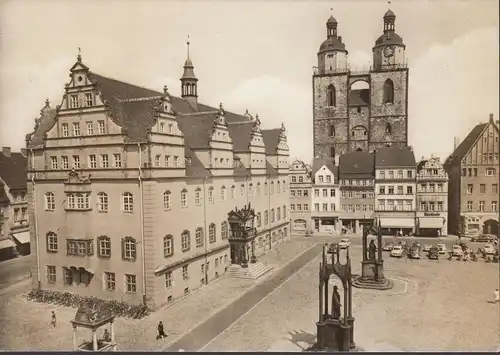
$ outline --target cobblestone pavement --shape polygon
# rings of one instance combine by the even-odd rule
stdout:
[[[489,351],[497,349],[499,341],[499,305],[488,303],[493,297],[493,290],[498,284],[498,264],[487,264],[482,261],[475,263],[442,260],[438,263],[424,259],[411,262],[399,259],[389,259],[385,253],[386,275],[395,279],[394,289],[387,291],[353,289],[353,300],[355,323],[355,340],[358,346],[367,351]],[[319,257],[309,264],[223,332],[205,347],[203,351],[299,351],[310,346],[315,340],[315,323],[318,317],[318,291],[317,278]],[[355,265],[359,265],[360,248],[353,245],[351,253]],[[359,273],[359,267],[354,270]]]
[[[119,350],[158,350],[166,347],[196,327],[200,323],[242,295],[258,282],[262,282],[269,278],[288,262],[316,244],[312,241],[296,240],[292,238],[292,242],[286,243],[258,259],[264,263],[276,266],[270,273],[258,281],[223,278],[204,287],[181,301],[155,312],[143,320],[117,319],[115,323],[116,335]],[[76,309],[26,301],[25,293],[14,294],[10,293],[0,294],[0,322],[2,326],[0,330],[0,348],[12,350],[72,350],[72,329],[69,321],[74,318]],[[156,341],[156,326],[159,319],[164,322],[169,337],[163,341]],[[91,332],[79,329],[78,335],[79,341],[85,339],[90,340]],[[58,323],[56,328],[49,327],[52,309],[56,312]]]
[[[0,263],[0,289],[6,288],[21,281],[28,279],[30,276],[30,270],[31,260],[35,257],[32,255],[27,256],[21,256],[14,259],[7,260]]]

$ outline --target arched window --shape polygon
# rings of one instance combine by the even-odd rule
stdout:
[[[231,187],[231,198],[234,199],[236,198],[236,192],[235,187],[233,184]]]
[[[222,186],[220,191],[220,195],[221,201],[225,201],[226,199],[226,190],[225,186]]]
[[[228,226],[227,221],[225,221],[221,223],[221,237],[222,239],[226,239],[228,236]]]
[[[286,192],[287,191],[286,182],[287,181],[283,180],[282,189],[283,192]]]
[[[98,194],[98,210],[101,212],[107,212],[108,210],[108,197],[106,193],[102,192],[101,192],[99,193]]]
[[[126,237],[122,239],[122,258],[126,260],[135,260],[137,256],[137,243],[135,239],[131,237]]]
[[[335,135],[335,127],[332,125],[330,125],[329,128],[329,135],[330,137],[334,137]]]
[[[337,106],[336,105],[336,92],[335,87],[331,84],[330,84],[327,89],[327,103],[329,107]]]
[[[53,193],[51,192],[47,192],[45,195],[45,209],[51,211],[55,210],[55,197]]]
[[[190,250],[190,234],[188,230],[184,230],[181,235],[181,248],[183,252]]]
[[[286,207],[284,204],[283,209],[283,218],[285,219],[287,215],[286,212]]]
[[[394,103],[394,85],[392,80],[391,79],[387,79],[384,84],[383,90],[384,94],[383,101],[384,104],[389,103]]]
[[[208,190],[208,202],[211,204],[215,203],[214,202],[214,188],[212,187],[211,186]]]
[[[46,236],[47,240],[47,251],[50,252],[57,252],[58,250],[58,237],[56,233],[52,232],[48,232]]]
[[[134,202],[132,193],[126,192],[122,194],[122,208],[124,212],[133,212]]]
[[[249,198],[253,197],[253,185],[251,182],[248,186],[248,196]]]
[[[386,123],[385,128],[385,133],[390,135],[391,133],[392,135],[392,127],[390,123]]]
[[[272,224],[275,220],[275,213],[274,209],[271,209],[270,216],[270,220]]]
[[[195,191],[195,202],[196,206],[200,206],[201,204],[201,188],[197,188]]]
[[[184,188],[181,192],[180,199],[181,197],[181,206],[182,208],[186,208],[188,207],[187,196],[187,190],[185,189]]]
[[[270,193],[271,195],[274,194],[274,181],[271,181],[270,188]]]
[[[335,157],[335,147],[330,147],[330,157]]]
[[[102,235],[98,237],[98,256],[100,257],[109,258],[111,255],[111,239],[107,236]]]
[[[266,181],[264,184],[264,195],[268,195],[268,184]]]
[[[277,193],[279,194],[281,191],[281,184],[279,180],[277,183]]]
[[[281,208],[279,207],[277,207],[277,210],[276,217],[278,221],[281,219]]]
[[[216,227],[214,223],[211,223],[209,227],[209,241],[210,243],[214,243],[216,240]]]
[[[164,209],[165,211],[169,211],[171,208],[171,192],[167,190],[163,193],[164,205]]]
[[[259,196],[260,196],[261,190],[261,186],[259,181],[256,186],[256,195]]]
[[[198,227],[196,230],[195,235],[196,246],[199,247],[200,247],[204,245],[204,238],[203,229],[202,227]]]
[[[169,234],[165,236],[163,240],[164,256],[166,258],[173,255],[174,251],[174,240],[172,235],[170,234]]]

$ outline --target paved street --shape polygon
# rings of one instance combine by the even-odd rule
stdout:
[[[30,265],[33,255],[25,256],[1,262],[0,265],[0,290],[24,280],[28,279],[30,276]]]
[[[497,264],[467,263],[446,260],[438,262],[426,260],[391,259],[385,254],[386,274],[395,279],[395,288],[385,292],[355,289],[353,298],[357,345],[368,351],[400,350],[407,351],[443,350],[450,351],[468,350],[472,351],[496,349],[498,345],[499,315],[499,305],[488,303],[493,297],[493,290],[498,283]],[[203,351],[264,351],[268,350],[285,351],[300,351],[314,343],[315,326],[318,303],[317,286],[318,259],[309,264],[267,297],[256,307],[244,315],[205,347]],[[359,263],[360,247],[354,245],[351,249],[355,262],[353,271],[359,274]]]

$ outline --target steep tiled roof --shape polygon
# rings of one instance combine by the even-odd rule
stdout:
[[[266,159],[266,173],[272,177],[276,177],[278,176],[278,172]]]
[[[11,153],[10,158],[1,152],[0,151],[0,176],[8,187],[11,189],[27,189],[27,158],[20,153]]]
[[[414,154],[410,147],[405,147],[393,146],[391,147],[383,147],[375,151],[375,167],[379,168],[382,167],[415,167],[416,163]]]
[[[187,147],[185,147],[185,156],[186,158],[190,158],[190,163],[186,163],[186,175],[190,177],[200,177],[200,178],[212,176],[211,172],[207,169],[205,168],[203,164],[192,150]]]
[[[250,143],[253,126],[253,122],[249,121],[238,120],[237,117],[228,117],[226,112],[226,121],[228,125],[229,134],[233,143],[233,147],[234,151],[241,152],[249,151],[249,147]]]
[[[370,100],[370,93],[369,89],[357,89],[355,90],[351,90],[349,94],[349,106],[365,106],[369,104]]]
[[[210,137],[215,120],[217,116],[217,111],[214,111],[201,114],[182,114],[178,116],[178,121],[179,127],[184,134],[185,143],[192,149],[208,149],[209,145]]]
[[[7,196],[5,191],[4,186],[1,182],[0,185],[0,204],[4,203],[9,202],[9,200]],[[0,217],[1,219],[1,214]]]
[[[336,168],[333,160],[328,158],[314,158],[313,162],[312,171],[311,171],[313,178],[317,171],[324,165],[331,171],[335,173]]]
[[[366,152],[360,151],[355,151],[353,152],[347,153],[340,156],[339,160],[340,174],[343,175],[356,175],[360,174],[367,175],[374,175],[374,157],[373,153]]]
[[[281,129],[272,129],[268,130],[262,130],[262,133],[265,146],[265,150],[266,154],[271,155],[276,155],[277,153],[277,149],[281,132]]]
[[[445,162],[450,164],[451,160],[458,159],[459,162],[464,158],[473,146],[484,130],[487,127],[488,123],[482,123],[477,125],[472,129],[464,140],[460,144]]]

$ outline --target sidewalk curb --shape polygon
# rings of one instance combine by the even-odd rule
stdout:
[[[182,338],[190,333],[204,323],[209,319],[228,306],[244,296],[248,292],[256,287],[264,281],[269,276],[283,269],[308,251],[317,246],[317,242],[293,258],[289,260],[284,264],[280,267],[275,269],[265,277],[254,284],[245,290],[237,297],[232,299],[219,307],[212,312],[206,317],[198,322],[186,331],[180,334],[176,337],[170,342],[160,349],[164,351],[167,349],[178,340],[182,339]]]

